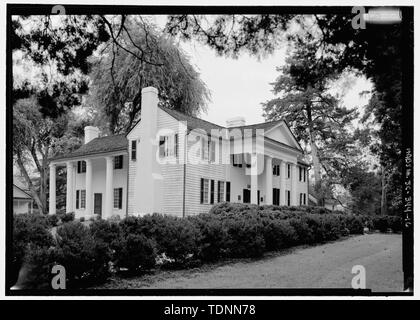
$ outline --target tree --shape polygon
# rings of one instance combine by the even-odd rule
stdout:
[[[263,104],[264,115],[267,120],[285,119],[291,126],[300,141],[309,146],[313,165],[315,182],[315,190],[318,194],[319,203],[322,203],[321,184],[321,167],[329,177],[333,179],[333,169],[339,165],[346,165],[346,155],[339,158],[339,154],[348,153],[352,140],[350,135],[345,131],[345,127],[355,118],[355,110],[347,109],[339,105],[339,101],[328,91],[331,81],[337,78],[338,74],[334,72],[334,60],[323,56],[320,52],[316,42],[299,44],[287,60],[285,66],[277,70],[282,73],[273,84],[273,92],[280,97],[268,101]]]
[[[205,110],[209,97],[209,91],[201,79],[199,74],[191,64],[185,53],[170,39],[156,30],[152,25],[141,18],[136,18],[127,18],[111,29],[123,30],[117,35],[113,35],[105,50],[101,54],[93,69],[92,76],[92,88],[90,102],[98,112],[97,117],[102,121],[108,123],[108,128],[111,133],[126,132],[136,123],[140,116],[141,106],[141,88],[148,86],[158,87],[160,104],[178,110],[187,114],[196,115]],[[124,50],[114,42],[116,38],[120,45],[124,45]],[[142,56],[141,60],[136,56]]]
[[[367,114],[374,113],[374,122],[380,126],[378,130],[379,143],[372,148],[373,152],[379,156],[383,167],[383,199],[388,199],[392,210],[396,212],[401,212],[402,204],[401,198],[402,158],[402,145],[401,120],[402,108],[401,93],[402,69],[401,60],[402,26],[397,24],[391,25],[376,25],[369,24],[366,29],[354,29],[351,22],[354,16],[349,7],[348,13],[322,14],[308,16],[292,15],[226,15],[222,17],[217,17],[214,22],[208,22],[204,16],[192,15],[170,16],[167,23],[167,29],[172,35],[176,35],[185,40],[196,39],[212,47],[220,54],[236,57],[241,52],[247,52],[256,56],[271,52],[281,44],[290,23],[295,22],[303,27],[299,34],[295,30],[293,35],[287,38],[294,42],[306,37],[308,33],[313,33],[313,29],[318,29],[319,46],[324,48],[326,53],[335,60],[335,71],[339,73],[349,69],[362,73],[369,79],[373,81],[374,87],[371,100],[366,110]],[[413,33],[408,34],[408,45],[413,46]],[[403,19],[411,19],[407,16],[408,8],[402,8],[403,14]],[[308,20],[314,20],[314,26],[304,27]],[[256,36],[256,41],[251,39]]]

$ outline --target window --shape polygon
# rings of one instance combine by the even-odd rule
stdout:
[[[242,154],[232,154],[232,162],[233,166],[238,167],[242,167]]]
[[[137,153],[137,142],[136,140],[132,140],[131,143],[131,160],[136,160],[137,156],[136,157]]]
[[[80,191],[78,190],[76,190],[76,209],[79,209],[80,193]]]
[[[178,134],[173,134],[175,135],[167,136],[160,136],[159,139],[159,156],[160,158],[171,157],[178,157],[179,141]]]
[[[243,203],[250,203],[251,201],[251,193],[249,189],[243,189]]]
[[[114,196],[113,207],[117,209],[122,209],[122,188],[114,188]]]
[[[280,205],[280,189],[276,188],[273,188],[273,205]]]
[[[286,196],[287,202],[287,206],[290,206],[290,191],[288,190],[286,190]]]
[[[251,154],[249,153],[245,153],[243,156],[243,160],[245,165],[246,165],[247,168],[251,168],[252,161]]]
[[[209,179],[205,179],[201,178],[200,195],[200,203],[203,204],[208,204],[209,202]]]
[[[287,178],[290,179],[291,173],[291,166],[289,163],[287,166]]]
[[[85,207],[86,209],[86,190],[80,190],[80,208],[84,209]]]
[[[278,176],[280,176],[280,165],[273,165],[273,175]]]
[[[85,173],[86,171],[86,162],[84,161],[78,161],[77,164],[77,173]]]
[[[123,167],[123,155],[118,155],[120,156],[115,156],[114,159],[114,169],[122,169]]]
[[[201,139],[201,155],[202,160],[208,160],[209,158],[209,144],[210,142],[208,138],[207,139],[203,137]]]
[[[225,201],[228,202],[230,202],[230,192],[231,188],[230,181],[227,181],[226,184],[226,197]]]
[[[223,202],[224,200],[225,186],[225,182],[223,181],[218,181],[218,187],[217,200],[218,204],[219,202]]]

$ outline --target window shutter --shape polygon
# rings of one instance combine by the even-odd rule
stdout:
[[[178,157],[179,143],[178,138],[178,134],[175,134],[174,139],[175,140],[174,143],[174,154],[176,158]]]
[[[81,161],[78,161],[77,164],[77,173],[81,173]]]
[[[121,209],[122,209],[122,193],[123,189],[121,188],[120,187],[118,191],[119,193],[119,199],[118,208]]]
[[[80,191],[78,190],[76,190],[76,209],[79,209],[79,205]]]
[[[221,181],[218,181],[217,184],[217,201],[219,204],[220,200],[220,190],[221,192],[220,187]]]
[[[214,202],[214,180],[211,180],[211,184],[210,199],[210,203],[213,204]]]
[[[200,203],[202,204],[204,201],[204,180],[205,179],[201,178],[200,187]]]
[[[137,141],[136,140],[132,140],[131,145],[132,150],[131,151],[131,158],[132,160],[136,160],[137,143]]]
[[[227,181],[226,184],[226,202],[230,202],[230,181]]]

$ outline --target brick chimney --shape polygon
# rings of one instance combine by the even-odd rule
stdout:
[[[245,118],[240,116],[236,117],[234,117],[226,120],[226,127],[229,128],[234,127],[245,126],[246,124]]]
[[[88,143],[99,136],[99,128],[91,126],[86,126],[84,129],[85,136],[84,143],[86,144]]]

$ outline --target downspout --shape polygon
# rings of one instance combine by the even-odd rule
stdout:
[[[185,133],[184,140],[184,154],[183,173],[183,202],[182,217],[185,218],[185,204],[186,182],[186,169],[187,157],[186,159],[187,153],[187,133]]]
[[[128,142],[128,152],[127,161],[127,172],[126,189],[126,206],[125,217],[128,217],[128,207],[129,187],[129,177],[130,159],[130,139]]]

